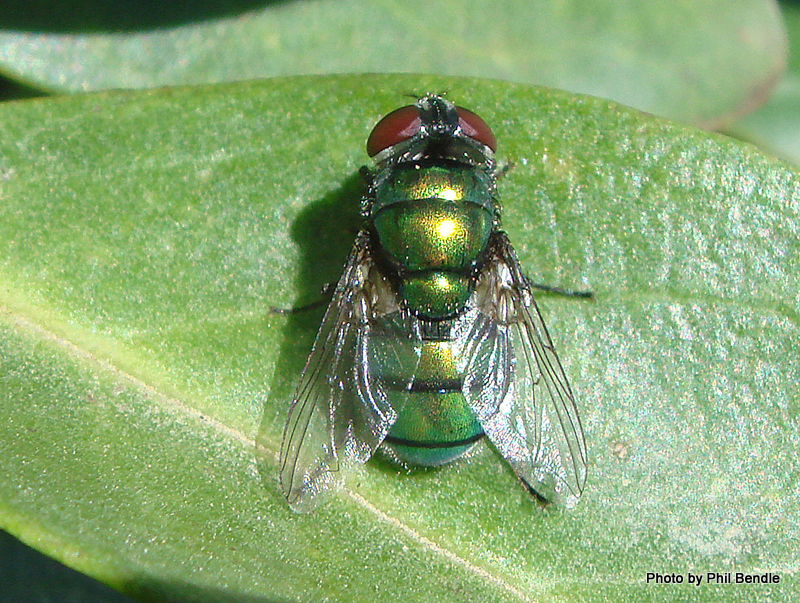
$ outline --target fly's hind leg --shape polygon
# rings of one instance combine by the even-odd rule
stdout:
[[[327,306],[330,302],[336,287],[336,283],[326,283],[321,290],[321,298],[313,302],[301,306],[288,308],[270,307],[270,312],[274,314],[290,315],[302,313],[322,307]]]

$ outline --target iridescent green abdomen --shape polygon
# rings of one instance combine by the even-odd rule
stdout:
[[[495,224],[497,203],[494,197],[494,179],[488,171],[465,165],[439,162],[429,165],[411,164],[397,166],[379,176],[375,183],[371,218],[378,251],[394,272],[399,295],[410,314],[420,319],[423,331],[413,378],[386,379],[390,405],[400,412],[385,441],[396,457],[406,463],[428,466],[444,464],[464,454],[484,433],[462,392],[464,377],[458,367],[462,365],[450,331],[454,319],[463,313],[474,290],[474,274],[484,255]],[[396,354],[407,354],[399,347]]]
[[[397,166],[376,183],[371,217],[380,251],[397,272],[400,294],[411,313],[423,319],[439,320],[455,316],[462,312],[473,291],[473,272],[486,248],[495,223],[495,206],[492,176],[486,172],[467,165]]]
[[[399,459],[407,463],[425,466],[434,466],[447,463],[464,454],[483,434],[482,428],[462,393],[463,377],[457,369],[457,359],[450,341],[423,341],[420,358],[414,380],[407,390],[389,392],[390,401],[396,407],[402,409],[386,440],[390,448]]]

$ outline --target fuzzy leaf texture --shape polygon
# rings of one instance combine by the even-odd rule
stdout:
[[[330,76],[136,92],[113,92],[10,103],[0,107],[0,527],[59,560],[144,601],[624,601],[791,601],[796,590],[800,482],[798,420],[800,268],[798,220],[800,193],[797,171],[742,142],[678,125],[600,99],[504,83],[423,76]],[[574,511],[539,510],[488,444],[453,466],[405,473],[374,460],[349,475],[345,489],[312,515],[291,513],[278,488],[276,455],[291,398],[323,311],[285,316],[269,311],[314,302],[324,284],[337,279],[358,226],[359,166],[368,162],[363,143],[380,116],[409,101],[405,93],[441,92],[485,118],[497,134],[500,158],[513,164],[499,184],[505,227],[530,277],[539,282],[596,292],[593,301],[538,295],[541,310],[573,385],[586,429],[590,464],[585,496]],[[783,581],[772,585],[653,586],[645,583],[646,572],[778,572]]]

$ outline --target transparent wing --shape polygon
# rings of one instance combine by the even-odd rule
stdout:
[[[582,492],[586,480],[587,454],[583,432],[572,391],[513,249],[504,233],[499,233],[493,241],[492,256],[479,281],[476,293],[476,307],[467,325],[458,332],[464,348],[465,368],[464,393],[491,441],[527,486],[544,499],[568,506],[575,505]]]
[[[358,237],[322,322],[313,348],[301,377],[286,424],[280,456],[280,480],[283,491],[291,507],[297,511],[311,511],[320,501],[318,496],[340,480],[340,463],[348,461],[365,463],[385,437],[397,415],[388,402],[379,377],[373,367],[376,362],[372,333],[376,326],[380,332],[384,319],[376,319],[376,313],[384,314],[394,309],[394,295],[377,272],[370,257],[366,232]]]

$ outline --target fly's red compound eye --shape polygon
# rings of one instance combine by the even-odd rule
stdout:
[[[388,114],[379,121],[372,131],[367,142],[367,152],[372,158],[385,149],[411,138],[419,132],[421,125],[419,110],[414,104],[397,109]]]
[[[370,157],[373,157],[382,151],[399,143],[407,140],[418,134],[422,126],[422,121],[418,105],[409,105],[391,112],[380,120],[371,132],[367,142],[367,151]],[[474,113],[461,107],[456,107],[460,127],[463,134],[496,152],[497,146],[495,136],[484,120]]]
[[[459,124],[464,134],[473,139],[490,148],[493,152],[497,150],[497,145],[495,136],[484,120],[474,113],[461,107],[456,107],[459,118]]]

